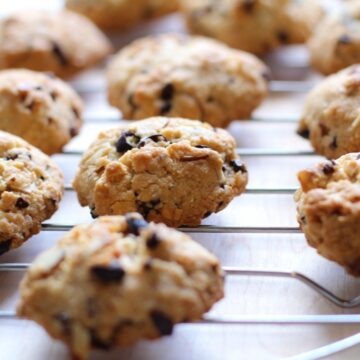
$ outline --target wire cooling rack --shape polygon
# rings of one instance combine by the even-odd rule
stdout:
[[[308,325],[326,324],[331,325],[355,325],[360,324],[360,315],[332,313],[334,314],[288,315],[214,315],[210,314],[203,317],[203,319],[195,324],[216,325]],[[295,280],[301,283],[335,306],[345,309],[352,309],[360,306],[360,296],[345,298],[338,295],[317,281],[301,272],[289,270],[232,267],[226,266],[224,270],[228,277],[242,277],[283,278]],[[194,234],[281,234],[286,235],[297,234],[301,232],[298,226],[277,225],[271,226],[248,226],[232,225],[228,223],[224,225],[205,224],[195,228],[180,228],[181,231]],[[236,150],[240,156],[253,157],[291,157],[295,162],[297,158],[304,156],[315,156],[313,151],[305,149],[289,149],[270,147],[241,147]],[[295,359],[315,359],[331,355],[360,343],[360,335],[355,335],[326,346],[292,358]],[[270,90],[273,95],[289,93],[304,93],[312,87],[313,81],[271,81]],[[245,193],[256,196],[266,195],[292,195],[296,189],[296,186],[263,187],[250,185]],[[285,125],[294,123],[298,119],[298,115],[290,115],[279,119],[262,115],[255,115],[251,122],[262,125],[273,124]],[[119,123],[118,116],[113,114],[95,115],[87,114],[85,123],[98,126],[99,130],[104,123],[115,126]],[[64,232],[70,230],[74,225],[69,217],[69,221],[54,222],[50,220],[42,225],[42,233],[46,235],[51,232]],[[0,272],[6,274],[25,271],[30,264],[23,262],[2,262],[0,266]],[[83,83],[77,86],[77,90],[84,95],[103,93],[105,88],[99,86],[87,86]],[[69,163],[75,157],[79,158],[83,152],[75,147],[67,149],[61,156]],[[0,309],[0,320],[13,319],[17,318],[14,310]],[[75,191],[68,182],[65,186],[65,196]],[[221,242],[221,237],[217,240]]]

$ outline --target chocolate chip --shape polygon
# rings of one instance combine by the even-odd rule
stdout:
[[[160,109],[160,115],[164,115],[170,112],[172,108],[172,104],[169,102],[167,102],[163,104]]]
[[[310,135],[310,133],[309,129],[303,128],[305,129],[298,129],[297,132],[298,135],[306,139],[309,139]]]
[[[246,164],[241,163],[240,160],[237,159],[235,160],[230,161],[230,165],[234,171],[235,173],[239,172],[239,171],[243,173],[247,173],[247,169],[245,165]]]
[[[138,136],[131,132],[124,132],[117,141],[115,145],[117,152],[122,153],[124,153],[132,149],[139,143],[140,139]]]
[[[96,219],[99,215],[96,213],[94,208],[90,210],[90,214],[93,219]]]
[[[71,109],[73,113],[76,118],[80,118],[80,111],[74,106],[73,105]]]
[[[242,8],[248,13],[252,13],[254,9],[255,5],[255,4],[254,0],[244,0],[242,4]]]
[[[282,43],[287,43],[289,41],[289,37],[287,33],[284,31],[280,30],[279,32],[278,30],[277,36],[278,40]]]
[[[153,260],[150,258],[151,259],[147,259],[144,264],[143,267],[144,270],[146,271],[150,271],[152,268],[153,264]]]
[[[113,262],[108,265],[96,265],[90,268],[91,273],[95,278],[103,283],[118,283],[122,281],[125,275],[125,271],[124,270],[118,262]]]
[[[162,100],[167,101],[171,100],[173,98],[175,89],[173,85],[174,84],[168,83],[170,84],[165,85],[162,90],[160,96]]]
[[[57,101],[56,100],[58,96],[58,93],[54,91],[50,91],[50,96],[53,101]]]
[[[319,124],[321,135],[322,136],[326,136],[328,135],[330,131],[328,127],[321,123]]]
[[[10,250],[12,242],[12,239],[7,239],[9,240],[1,241],[0,242],[0,255],[4,254],[5,253]]]
[[[150,316],[153,323],[161,335],[171,335],[173,330],[174,325],[171,319],[166,315],[163,312],[154,310],[155,311],[151,311]]]
[[[78,129],[74,127],[70,127],[69,132],[70,136],[73,137],[77,136],[78,132]]]
[[[212,215],[212,213],[213,212],[209,211],[207,212],[203,215],[203,219],[204,219]]]
[[[66,56],[61,48],[56,42],[52,42],[52,52],[58,60],[62,66],[66,66],[70,63],[69,62]]]
[[[330,162],[331,163],[328,163],[324,165],[322,170],[325,175],[329,175],[333,174],[335,170],[334,168],[334,164]]]
[[[196,145],[195,148],[204,149],[211,149],[207,146],[203,145]]]
[[[13,160],[15,160],[20,156],[17,154],[9,154],[4,158],[8,161]]]
[[[28,207],[29,205],[29,203],[21,197],[19,197],[16,202],[15,206],[20,209],[24,209]]]
[[[152,234],[150,238],[148,240],[147,238],[146,244],[147,248],[152,249],[154,249],[158,247],[161,241],[160,240],[156,234]]]
[[[91,344],[92,347],[96,349],[105,350],[109,350],[112,346],[112,342],[103,341],[96,333],[95,330],[90,330]]]
[[[337,138],[335,135],[332,141],[329,146],[330,148],[330,149],[334,150],[337,149]]]
[[[345,44],[350,44],[352,41],[351,37],[348,35],[346,34],[344,34],[340,36],[338,40],[338,44],[344,45]]]
[[[139,235],[141,229],[145,228],[148,226],[148,222],[147,222],[143,219],[134,218],[129,216],[126,216],[127,225],[128,225],[127,233],[133,234],[135,235]]]
[[[62,312],[62,313],[55,314],[54,317],[61,325],[62,329],[64,335],[69,336],[71,335],[71,320],[70,316],[66,313]]]

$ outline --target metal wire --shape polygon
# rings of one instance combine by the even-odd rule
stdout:
[[[332,292],[308,277],[299,272],[291,271],[266,270],[254,269],[247,269],[232,267],[223,267],[224,272],[229,276],[248,276],[261,277],[284,278],[294,279],[304,284],[315,292],[335,305],[342,308],[354,308],[360,306],[360,296],[348,300],[339,297]],[[0,272],[5,272],[24,271],[28,268],[30,264],[24,263],[5,263],[0,265]],[[358,322],[360,319],[360,315],[359,317]],[[1,318],[1,311],[0,316]]]

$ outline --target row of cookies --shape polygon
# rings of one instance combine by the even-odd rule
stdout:
[[[359,17],[359,2],[355,0],[347,1],[343,6],[343,11],[335,16],[326,16],[318,2],[305,0],[301,1],[282,1],[270,2],[262,0],[238,0],[213,2],[209,0],[184,1],[183,7],[189,30],[194,34],[211,37],[232,47],[260,55],[282,44],[301,43],[308,40],[312,63],[316,69],[326,74],[332,73],[359,61],[358,39]],[[37,12],[25,12],[14,14],[0,21],[0,69],[13,68],[26,68],[39,71],[50,71],[61,77],[66,78],[92,66],[107,57],[113,51],[110,42],[90,20],[105,28],[107,23],[111,27],[125,28],[145,17],[156,17],[174,10],[177,6],[175,1],[138,1],[138,5],[124,1],[75,1],[69,0],[67,5],[72,11],[65,10],[57,13]],[[132,11],[124,11],[125,8]],[[111,23],[113,20],[117,25]]]

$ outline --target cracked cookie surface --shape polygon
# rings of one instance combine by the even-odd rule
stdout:
[[[62,81],[51,77],[45,74],[35,72],[28,70],[4,70],[0,72],[0,130],[6,131],[21,137],[47,154],[54,154],[62,151],[63,146],[69,142],[71,138],[77,135],[82,124],[82,116],[83,104],[81,99],[72,88]]]
[[[354,1],[344,1],[344,8],[342,13],[338,13],[334,16],[325,17],[316,28],[308,43],[311,63],[315,69],[326,75],[336,72],[349,66],[360,62],[360,2],[358,0]]]
[[[315,248],[323,256],[342,265],[350,273],[355,276],[360,276],[360,153],[350,153],[337,159],[320,163],[310,169],[299,172],[298,177],[302,188],[296,193],[295,198],[297,203],[298,221],[310,245]]]
[[[189,31],[197,34],[211,37],[224,42],[230,46],[257,54],[263,54],[279,46],[288,44],[299,43],[306,41],[316,23],[323,16],[323,10],[316,0],[301,1],[285,0],[181,0],[181,7],[186,18]]]
[[[305,103],[303,113],[298,128],[298,134],[305,138],[309,138],[316,152],[329,158],[333,159],[350,152],[355,152],[360,151],[360,65],[354,65],[326,78],[310,92]]]
[[[15,68],[25,68],[37,71],[47,71],[52,72],[58,76],[66,78],[94,65],[106,57],[111,51],[111,46],[108,40],[89,20],[82,16],[68,11],[53,13],[42,11],[28,11],[13,14],[6,18],[0,20],[0,69]]]
[[[120,109],[125,119],[141,119],[152,116],[161,116],[182,117],[204,121],[218,127],[226,127],[232,120],[249,118],[254,109],[258,107],[267,94],[268,69],[262,62],[252,55],[228,47],[216,41],[200,37],[194,37],[168,34],[140,39],[121,50],[110,65],[108,71],[108,96],[110,104]]]
[[[156,18],[167,14],[177,10],[178,6],[178,0],[94,0],[66,0],[66,7],[71,10],[75,11],[86,16],[103,29],[108,30],[125,30],[143,21]]]
[[[211,308],[214,303],[223,297],[223,273],[217,259],[187,235],[160,224],[146,223],[139,214],[129,214],[124,216],[101,217],[91,224],[77,226],[63,237],[53,248],[40,255],[31,266],[21,284],[21,299],[17,309],[19,315],[33,320],[42,325],[52,337],[63,340],[78,358],[84,359],[91,348],[109,349],[113,346],[128,346],[142,339],[155,339],[164,335],[171,335],[175,323],[195,321]]]
[[[58,204],[62,197],[63,191],[63,176],[57,165],[46,155],[34,147],[17,137],[8,133],[0,131],[0,255],[11,249],[19,246],[31,236],[39,232],[43,221],[49,218],[57,210]]]
[[[236,154],[236,143],[228,132],[198,121],[173,118],[151,118],[104,132],[100,133],[97,139],[84,154],[73,185],[83,206],[89,205],[93,216],[102,215],[116,215],[136,211],[141,213],[149,220],[176,227],[181,225],[196,226],[200,224],[201,219],[221,210],[236,196],[243,192],[247,183],[247,169]]]

